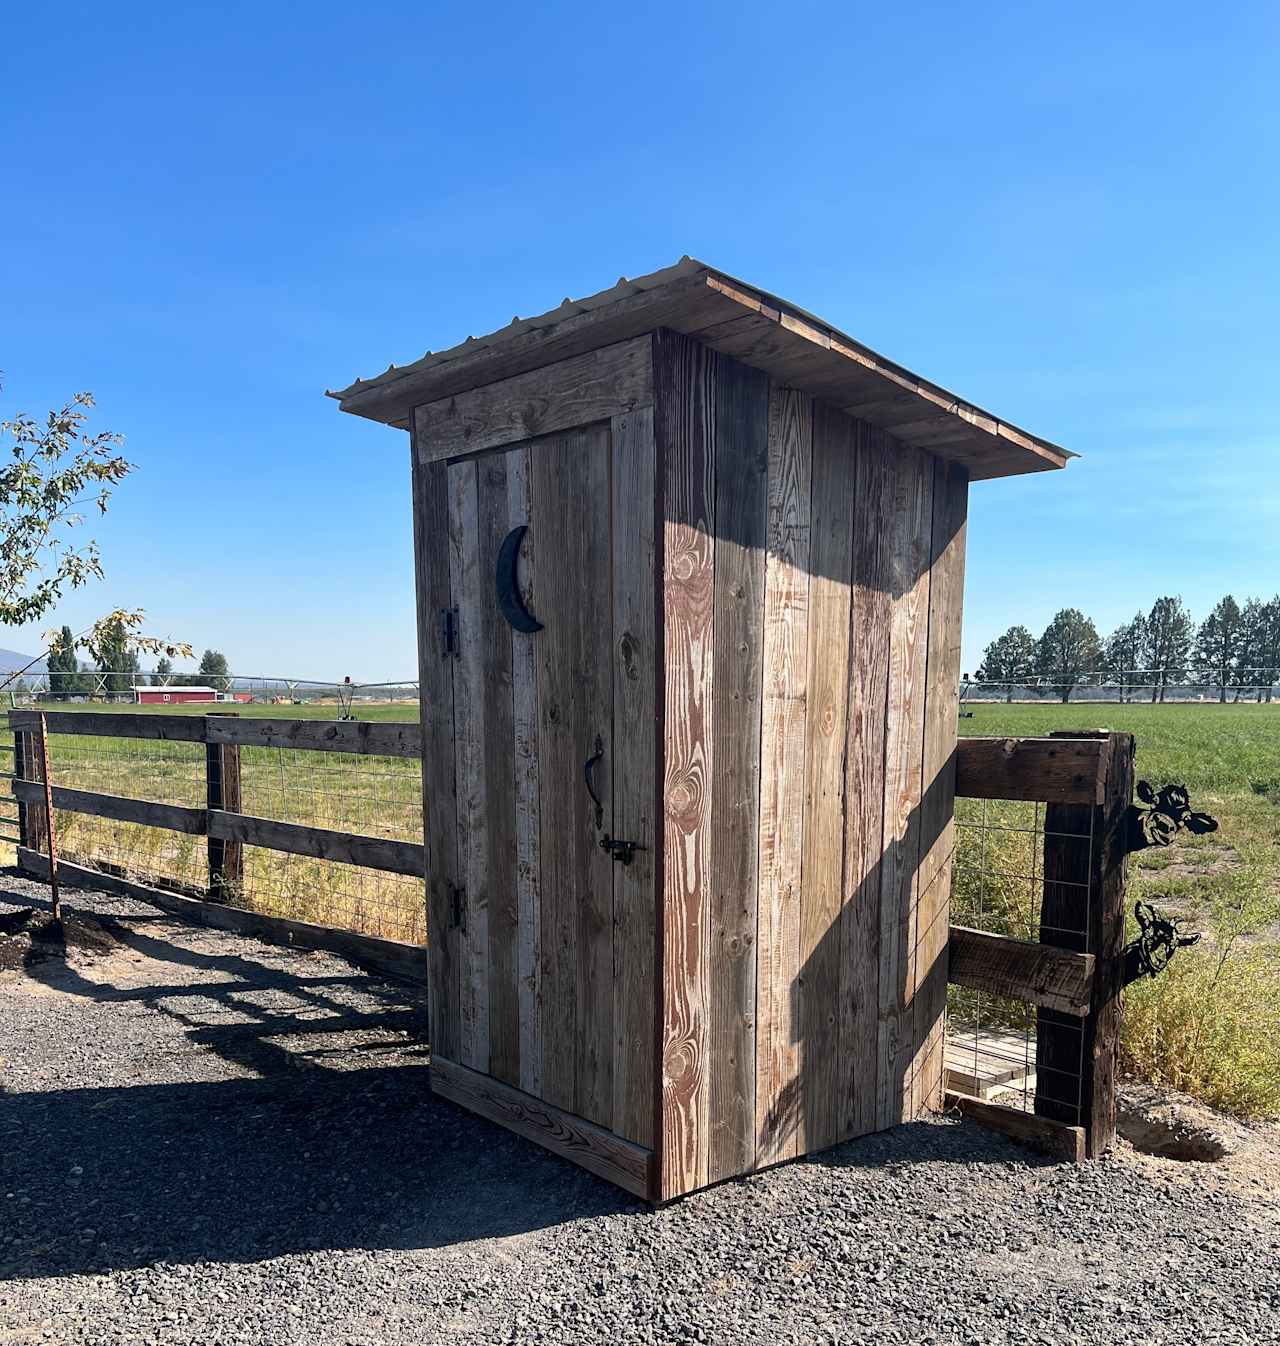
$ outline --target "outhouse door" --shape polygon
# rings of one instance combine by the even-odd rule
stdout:
[[[651,412],[643,412],[449,462],[446,469],[450,606],[439,633],[451,666],[457,846],[451,929],[428,933],[451,941],[458,986],[433,1010],[451,1019],[432,1038],[456,1045],[457,1062],[645,1146],[652,1146],[654,1103],[654,934],[655,686],[653,445]]]

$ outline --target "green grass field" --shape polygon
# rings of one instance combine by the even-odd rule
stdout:
[[[959,726],[962,736],[1030,736],[1071,729],[1104,729],[1135,734],[1138,776],[1158,785],[1177,781],[1188,786],[1193,807],[1218,817],[1220,830],[1204,837],[1181,836],[1173,847],[1140,851],[1131,862],[1130,902],[1143,897],[1203,932],[1202,944],[1179,953],[1170,969],[1158,979],[1138,982],[1127,992],[1124,1025],[1125,1065],[1134,1073],[1185,1091],[1245,1117],[1280,1117],[1280,705],[1071,705],[977,704]],[[989,904],[1008,908],[1011,929],[1027,904],[1027,890],[1014,881],[986,885]],[[956,875],[955,919],[974,903],[972,876]],[[976,820],[980,806],[975,801],[958,801],[957,821]],[[1005,854],[1001,868],[1023,872],[1028,856]],[[974,839],[962,826],[958,833],[959,863]]]
[[[1061,729],[1109,729],[1136,735],[1139,778],[1187,785],[1194,806],[1219,818],[1219,832],[1133,857],[1130,901],[1143,897],[1205,933],[1200,946],[1181,952],[1163,977],[1130,987],[1125,1014],[1125,1065],[1139,1075],[1183,1090],[1247,1117],[1280,1117],[1280,706],[998,704],[977,704],[960,724],[961,735],[1035,736]],[[243,809],[260,816],[406,840],[421,839],[418,765],[404,760],[245,747],[242,751]],[[425,938],[420,884],[408,879],[248,847],[244,901],[256,909],[402,939]],[[953,919],[1035,938],[1040,869],[1035,806],[959,800]],[[196,806],[204,804],[204,750],[198,745],[56,735],[52,740],[54,778],[61,784]],[[201,887],[207,880],[204,840],[64,812],[58,816],[62,843],[70,854],[141,877]],[[334,719],[335,704],[224,706],[248,717]],[[46,709],[202,715],[212,707],[50,706]],[[413,721],[415,704],[356,705],[362,720]],[[991,823],[1031,830],[989,831]]]
[[[274,748],[241,747],[242,811],[271,819],[405,841],[422,840],[420,767],[410,759]],[[244,883],[237,901],[257,911],[351,929],[388,938],[420,942],[425,938],[425,916],[419,880],[255,847],[244,848]],[[54,734],[50,739],[52,777],[58,785],[202,808],[206,799],[204,745],[138,739]],[[205,839],[59,810],[56,821],[61,855],[139,881],[203,892],[209,883]],[[242,717],[335,720],[338,706],[310,703],[302,705],[219,705],[216,710],[236,710]],[[86,704],[48,705],[43,709],[82,712],[203,715],[216,708],[198,703],[179,707]],[[417,704],[370,704],[357,707],[360,719],[399,723],[417,719]]]

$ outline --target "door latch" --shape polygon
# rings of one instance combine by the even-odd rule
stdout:
[[[458,640],[458,610],[456,606],[440,609],[440,634],[442,649],[442,657],[460,657],[460,652]]]
[[[599,845],[611,858],[614,862],[626,865],[631,864],[637,851],[643,851],[648,848],[638,842],[612,838],[607,832],[601,839]]]

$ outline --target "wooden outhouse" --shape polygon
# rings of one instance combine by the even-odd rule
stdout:
[[[671,267],[356,383],[333,396],[349,411],[411,432],[428,902],[432,1089],[640,1195],[660,1201],[913,1118],[940,1103],[966,501],[970,481],[1062,467],[1070,455],[893,364],[793,305],[688,258]]]

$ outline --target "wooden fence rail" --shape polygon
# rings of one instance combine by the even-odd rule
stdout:
[[[406,758],[420,757],[421,734],[418,725],[235,718],[235,711],[201,716],[47,711],[48,734],[149,739],[205,745],[206,806],[191,807],[57,785],[52,786],[53,808],[207,838],[209,882],[202,899],[72,864],[61,865],[71,879],[134,895],[207,924],[243,930],[268,938],[333,950],[386,971],[425,979],[424,947],[247,911],[223,915],[213,908],[228,908],[243,888],[245,845],[414,877],[425,875],[425,851],[421,844],[262,818],[242,813],[240,746]],[[40,749],[40,714],[13,710],[8,719],[15,736],[15,772],[10,787],[19,809],[19,867],[38,876],[47,874],[47,858],[42,855],[45,801]]]
[[[46,712],[49,735],[110,736],[196,743],[211,743],[410,758],[421,756],[421,730],[417,723],[381,723],[297,720],[293,719],[240,719],[231,714],[212,714],[207,716],[80,712]],[[9,725],[14,731],[39,732],[39,712],[10,711]]]

